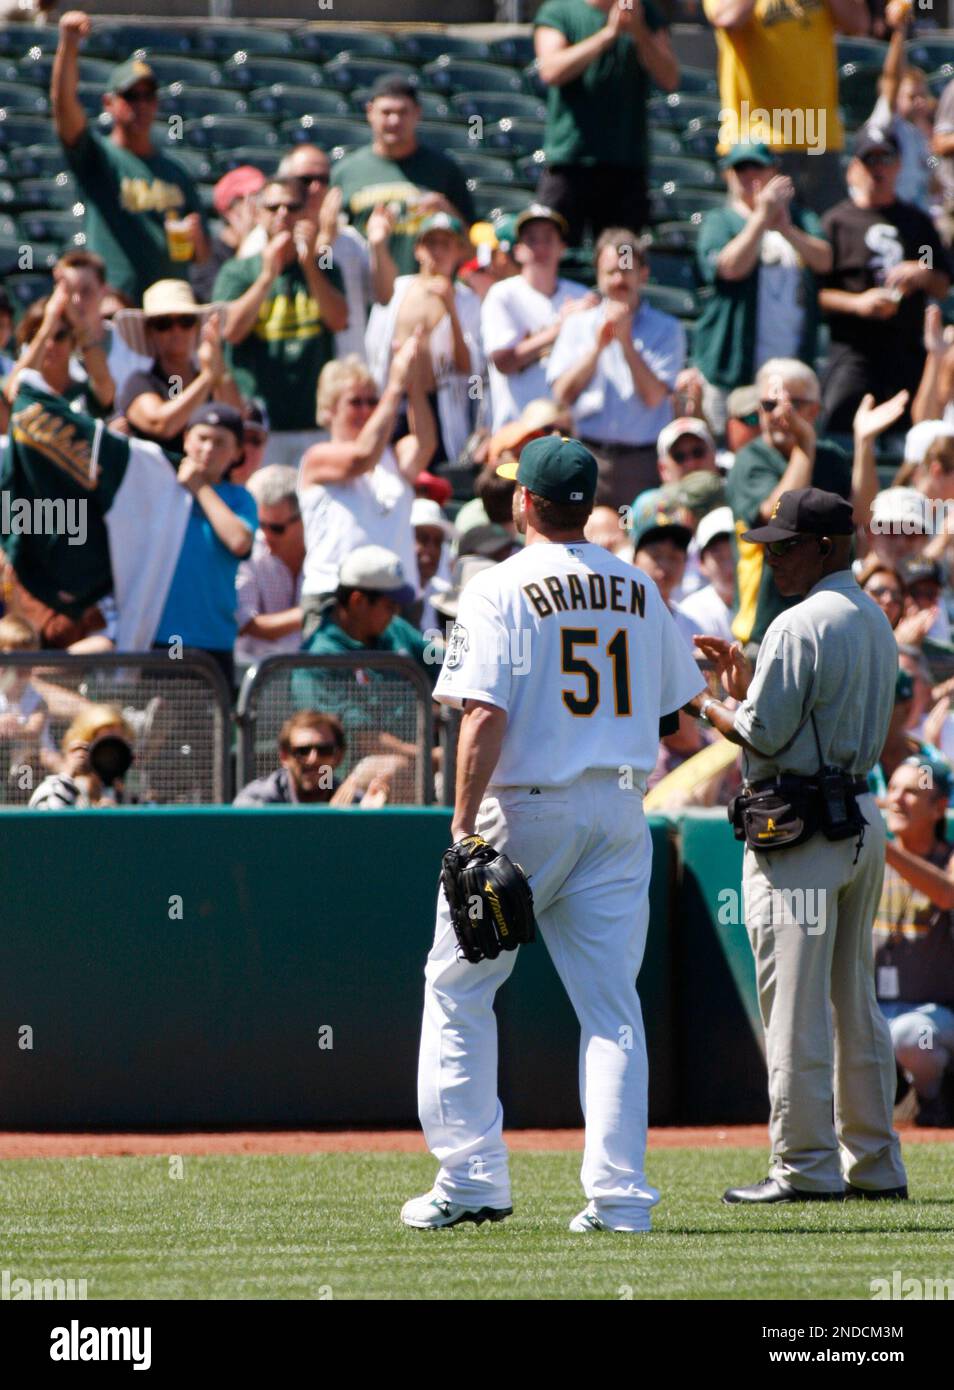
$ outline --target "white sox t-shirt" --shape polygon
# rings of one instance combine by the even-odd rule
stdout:
[[[501,754],[491,780],[492,786],[565,786],[588,770],[629,768],[648,776],[657,762],[660,717],[676,711],[704,688],[701,672],[651,578],[594,543],[532,543],[515,556],[475,576],[464,589],[434,699],[458,707],[466,700],[481,700],[507,712],[508,723]]]

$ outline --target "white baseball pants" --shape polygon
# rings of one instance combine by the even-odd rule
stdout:
[[[585,1149],[581,1175],[584,1191],[608,1226],[623,1230],[646,1230],[659,1194],[644,1179],[648,1076],[644,1029],[635,983],[646,943],[652,839],[642,809],[642,791],[621,789],[617,772],[593,771],[561,789],[491,788],[481,807],[475,830],[525,868],[532,886],[538,927],[581,1024],[579,1083],[585,1123]],[[515,966],[517,951],[474,965],[458,959],[456,939],[443,891],[439,889],[435,940],[425,970],[425,1004],[419,1068],[419,1112],[428,1146],[441,1165],[434,1188],[440,1196],[466,1205],[511,1206],[507,1150],[502,1137],[503,1111],[497,1095],[497,1029],[493,998]]]

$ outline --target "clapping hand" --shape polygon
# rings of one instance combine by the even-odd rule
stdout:
[[[744,700],[754,673],[751,665],[744,656],[739,643],[708,635],[696,635],[693,640],[696,646],[705,658],[713,663],[726,692],[730,697],[739,701]]]
[[[910,394],[908,390],[902,390],[891,398],[876,405],[874,395],[869,393],[864,396],[857,409],[853,421],[854,438],[858,442],[866,442],[875,439],[903,416]]]

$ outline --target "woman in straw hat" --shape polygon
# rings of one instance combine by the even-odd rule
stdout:
[[[136,352],[152,358],[151,368],[131,374],[117,391],[116,407],[134,436],[155,441],[168,452],[182,453],[185,424],[196,407],[213,400],[243,410],[246,403],[226,365],[222,350],[221,315],[224,305],[197,304],[191,285],[181,280],[165,280],[154,283],[144,294],[142,309],[121,310],[114,316],[114,326],[125,342]]]

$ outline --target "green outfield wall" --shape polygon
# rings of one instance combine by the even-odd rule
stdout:
[[[0,872],[4,886],[0,948],[0,1129],[413,1124],[423,965],[431,940],[439,858],[448,840],[449,812],[438,807],[374,812],[274,808],[257,812],[211,807],[48,813],[10,811],[0,815]],[[651,1118],[656,1124],[761,1119],[766,1112],[763,1068],[753,1026],[754,977],[743,926],[718,921],[721,891],[739,889],[740,855],[724,817],[703,815],[679,820],[651,819],[654,856],[648,949],[639,981],[651,1062]],[[508,1125],[578,1126],[578,1029],[541,940],[523,951],[513,976],[498,997],[501,1093]]]

